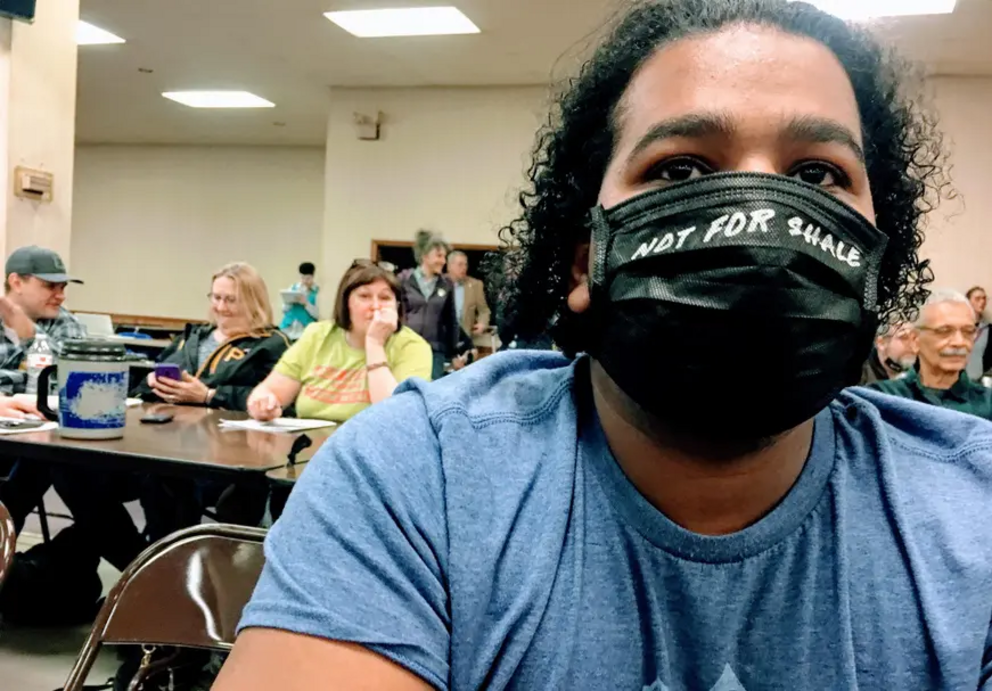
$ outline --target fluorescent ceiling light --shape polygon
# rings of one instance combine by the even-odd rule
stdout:
[[[466,16],[454,6],[411,8],[329,12],[324,15],[344,30],[358,37],[385,37],[469,34],[480,33],[480,29]]]
[[[193,108],[265,108],[274,107],[274,103],[248,92],[242,91],[181,91],[177,92],[166,92],[161,94],[166,98]]]
[[[78,21],[76,32],[76,45],[118,44],[127,42],[123,38],[84,21]]]
[[[803,0],[824,11],[849,21],[859,21],[885,17],[895,17],[921,15],[950,14],[955,10],[956,0]]]

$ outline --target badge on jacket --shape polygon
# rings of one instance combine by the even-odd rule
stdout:
[[[438,289],[437,293],[439,297],[444,297],[446,294],[446,290],[443,288],[439,288],[441,289]]]

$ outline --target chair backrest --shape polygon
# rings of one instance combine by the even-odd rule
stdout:
[[[7,509],[2,502],[0,505],[0,587],[1,587],[13,561],[16,548],[16,533],[14,523]]]
[[[125,571],[106,599],[65,686],[65,691],[78,691],[82,686],[102,644],[146,644],[203,648],[226,651],[233,647],[236,629],[243,608],[250,598],[264,563],[262,545],[266,530],[229,525],[205,524],[179,531],[150,546]]]
[[[112,319],[109,315],[105,314],[85,313],[75,313],[75,317],[86,327],[89,336],[94,337],[114,336],[114,327]]]

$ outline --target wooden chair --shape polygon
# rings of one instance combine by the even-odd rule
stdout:
[[[80,691],[102,645],[141,644],[156,646],[173,646],[228,651],[233,647],[236,628],[243,608],[250,598],[264,563],[262,543],[267,531],[262,529],[220,524],[203,524],[176,532],[147,548],[125,571],[108,596],[64,686],[64,691]]]
[[[0,502],[0,587],[2,587],[5,577],[11,566],[13,561],[16,548],[16,535],[14,523],[6,507]]]

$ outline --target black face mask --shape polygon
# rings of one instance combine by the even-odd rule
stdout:
[[[609,210],[598,207],[592,211],[593,268],[590,280],[593,345],[589,350],[618,386],[645,410],[665,422],[673,431],[727,440],[753,440],[781,433],[814,416],[844,387],[857,382],[877,329],[877,278],[887,238],[860,214],[819,188],[778,175],[726,173],[707,176],[635,197]]]

